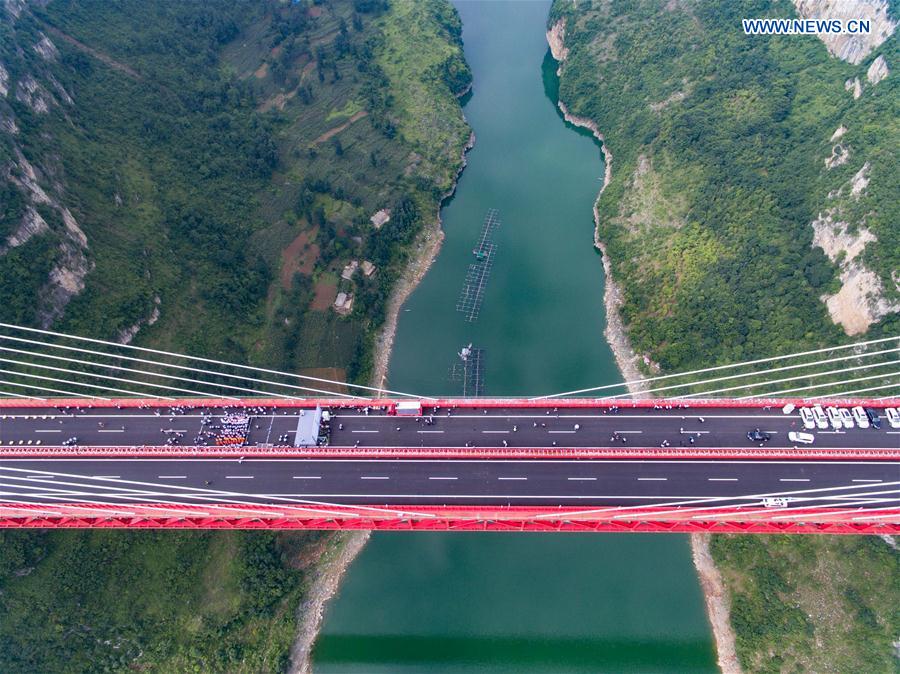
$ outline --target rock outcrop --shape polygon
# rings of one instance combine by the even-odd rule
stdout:
[[[566,21],[563,19],[556,22],[547,33],[547,41],[552,55],[555,60],[561,63],[568,57],[569,51],[564,45],[565,37]]]
[[[29,11],[26,3],[19,0],[5,0],[0,21],[8,21],[12,26],[8,34],[14,40],[21,38],[28,41],[16,45],[16,50],[0,68],[0,132],[10,151],[10,158],[0,164],[0,183],[4,183],[20,193],[24,202],[12,231],[0,243],[0,257],[38,237],[51,237],[57,249],[53,265],[36,298],[38,323],[47,328],[61,316],[68,302],[85,288],[85,278],[94,266],[88,256],[88,238],[67,206],[61,168],[57,157],[33,155],[34,150],[22,144],[18,138],[19,129],[13,108],[2,101],[11,95],[37,115],[49,115],[54,107],[74,104],[72,97],[53,75],[48,65],[58,59],[60,54],[55,44],[41,32],[36,38],[26,31],[21,37],[15,30],[17,19]]]
[[[793,0],[797,13],[804,19],[839,19],[845,23],[852,19],[865,19],[871,21],[871,31],[867,34],[819,34],[819,38],[824,42],[829,52],[836,57],[853,64],[860,64],[875,49],[892,35],[897,24],[890,16],[887,0]]]
[[[847,336],[865,333],[871,325],[887,315],[900,311],[900,303],[892,302],[885,298],[885,289],[880,277],[864,264],[862,256],[867,246],[878,241],[876,235],[861,223],[854,227],[845,219],[843,201],[848,198],[856,200],[864,195],[870,179],[871,166],[867,161],[844,186],[828,196],[836,202],[817,217],[811,224],[813,231],[813,246],[821,248],[830,261],[839,266],[841,287],[837,293],[822,295],[820,299],[824,302],[834,323],[842,326]]]
[[[889,75],[890,72],[883,55],[879,55],[869,66],[866,77],[870,84],[875,85]]]
[[[862,93],[862,85],[858,77],[846,80],[844,87],[847,91],[852,93],[854,99],[859,99]]]

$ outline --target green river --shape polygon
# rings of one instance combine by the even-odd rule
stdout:
[[[541,394],[615,382],[620,376],[604,337],[603,274],[600,257],[592,250],[592,206],[603,176],[602,154],[591,136],[564,123],[556,108],[556,65],[549,56],[544,34],[549,2],[457,2],[463,21],[466,57],[474,73],[473,93],[464,111],[478,138],[454,195],[442,212],[446,239],[437,260],[402,311],[390,371],[390,388],[430,394],[461,394],[463,385],[449,375],[466,343],[483,350],[484,395]],[[431,674],[565,672],[716,672],[714,649],[686,536],[666,535],[443,533],[376,533],[349,570],[327,612],[314,654],[315,672],[364,674],[426,672]],[[496,251],[478,320],[469,323],[456,306],[488,209],[497,209],[501,223],[492,236]]]

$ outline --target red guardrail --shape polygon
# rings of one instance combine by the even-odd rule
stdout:
[[[859,405],[877,408],[900,406],[900,398],[883,400],[863,399],[807,398],[738,400],[730,399],[709,399],[671,400],[659,398],[634,400],[628,399],[594,398],[570,398],[537,400],[525,398],[449,398],[435,399],[421,398],[422,404],[429,407],[435,405],[445,408],[561,408],[643,408],[669,405],[675,408],[743,408],[782,407],[788,403],[800,406],[819,404],[830,406],[854,406]],[[43,408],[76,407],[95,409],[102,408],[168,407],[173,404],[201,407],[261,406],[287,408],[313,408],[317,405],[336,408],[358,408],[363,407],[390,408],[401,399],[372,399],[358,400],[319,398],[288,400],[280,398],[247,398],[235,399],[189,398],[170,401],[149,398],[120,398],[107,401],[75,398],[59,398],[42,401],[15,398],[1,400],[0,408]]]

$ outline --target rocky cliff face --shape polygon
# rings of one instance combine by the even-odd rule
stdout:
[[[63,114],[76,103],[72,97],[53,75],[49,66],[59,58],[59,50],[45,34],[39,32],[35,40],[31,30],[19,30],[19,24],[29,13],[25,2],[6,0],[0,15],[5,34],[11,36],[0,53],[0,188],[18,196],[19,208],[3,214],[6,221],[0,233],[0,258],[40,237],[51,237],[57,248],[52,268],[38,294],[37,316],[41,327],[47,327],[60,317],[69,301],[84,289],[84,279],[92,267],[88,254],[88,239],[66,203],[65,188],[58,160],[52,156],[45,156],[25,147],[21,140],[19,114],[33,115],[36,120],[57,111]]]
[[[892,35],[896,27],[896,21],[889,16],[888,0],[792,0],[800,17],[811,19],[839,19],[845,22],[852,19],[865,19],[871,21],[871,30],[869,34],[853,35],[819,35],[832,55],[853,64],[859,64],[873,51]]]
[[[814,231],[813,245],[822,248],[828,258],[839,267],[840,289],[835,293],[821,296],[831,317],[849,336],[865,333],[872,324],[892,313],[900,312],[900,303],[886,298],[885,282],[900,289],[894,278],[882,279],[865,264],[863,255],[868,245],[876,245],[877,237],[866,227],[865,216],[853,215],[861,212],[853,203],[866,199],[873,166],[866,159],[866,147],[853,148],[855,163],[862,162],[862,167],[844,185],[828,194],[823,210],[811,224]],[[897,23],[890,15],[886,0],[793,0],[798,13],[808,19],[868,19],[872,22],[871,31],[868,35],[819,35],[831,55],[855,65],[861,65],[894,33]],[[891,74],[884,54],[878,54],[859,74],[845,81],[845,88],[857,101]],[[825,159],[825,171],[831,170],[851,161],[851,147],[843,138],[848,130],[843,123],[831,137],[832,149],[831,156]]]

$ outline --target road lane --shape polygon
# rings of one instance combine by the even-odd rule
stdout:
[[[327,444],[334,447],[443,448],[605,447],[740,448],[793,448],[787,433],[803,429],[798,413],[783,415],[779,409],[755,408],[620,408],[614,413],[605,408],[556,408],[540,409],[463,409],[425,408],[421,418],[390,415],[381,410],[334,408]],[[177,436],[179,446],[214,446],[216,432],[205,438],[202,431],[218,427],[227,413],[248,408],[102,408],[59,411],[54,408],[4,408],[0,403],[0,448],[56,445],[143,447],[165,446],[168,439]],[[267,409],[250,414],[246,447],[293,446],[300,412],[297,408]],[[812,430],[816,442],[801,447],[824,448],[900,448],[900,436],[884,422],[882,429]],[[768,442],[756,443],[748,440],[747,433],[758,428],[772,437]]]
[[[225,459],[1,459],[0,464],[0,502],[40,502],[49,489],[110,503],[134,503],[134,496],[149,502],[162,496],[190,503],[235,500],[264,504],[311,501],[347,504],[368,504],[627,505],[631,506],[697,499],[721,499],[724,505],[760,501],[759,494],[782,494],[815,506],[870,496],[880,507],[885,499],[900,499],[900,463],[855,461],[589,460],[388,460],[248,459],[241,462]]]

